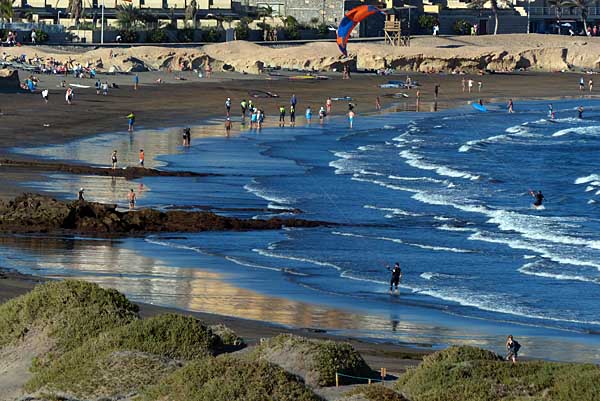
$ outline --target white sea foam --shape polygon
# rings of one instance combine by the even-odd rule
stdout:
[[[377,240],[386,241],[405,245],[422,249],[445,252],[460,253],[473,253],[474,251],[465,249],[449,247],[430,245],[410,242],[397,238],[378,236],[374,237],[351,233],[334,231],[332,234],[337,235],[351,237],[370,239]]]
[[[433,171],[440,175],[456,178],[460,178],[472,180],[476,180],[480,179],[480,176],[468,172],[462,171],[445,166],[429,162],[424,159],[424,157],[408,150],[403,150],[398,154],[405,159],[407,164],[413,167],[424,170]]]
[[[341,267],[331,263],[327,262],[320,261],[308,258],[303,258],[289,255],[285,255],[276,253],[261,249],[252,249],[253,252],[257,253],[262,256],[274,258],[291,260],[296,261],[307,263],[320,266],[334,268],[335,270],[342,271]]]
[[[584,177],[580,177],[575,180],[574,183],[578,185],[580,184],[584,184],[592,182],[597,181],[600,183],[600,175],[596,174],[592,174]]]
[[[407,211],[402,209],[396,208],[379,207],[371,205],[364,205],[363,208],[368,209],[377,210],[386,212],[390,212],[395,216],[421,217],[424,216],[424,215]]]
[[[421,278],[428,280],[443,279],[445,280],[459,278],[461,277],[455,275],[442,273],[432,272],[425,272],[420,275]]]
[[[590,192],[596,190],[596,187],[589,185],[591,186],[587,186],[585,192]]]
[[[296,199],[273,191],[270,191],[257,187],[257,182],[253,180],[251,184],[246,184],[243,188],[247,191],[273,204],[286,205],[290,205],[296,202]]]
[[[551,135],[554,137],[559,137],[571,134],[582,135],[591,135],[600,134],[600,126],[590,126],[586,127],[578,127],[564,129],[557,131]]]
[[[226,256],[225,259],[229,261],[242,266],[256,268],[264,270],[268,270],[282,272],[287,273],[292,275],[303,276],[307,276],[307,274],[301,273],[296,271],[292,269],[271,267],[257,264],[241,260],[237,258],[229,256]]]
[[[589,282],[591,283],[600,284],[600,279],[596,278],[592,278],[579,275],[575,275],[563,273],[555,273],[547,271],[541,270],[538,263],[532,262],[533,263],[528,263],[519,268],[518,271],[523,274],[528,275],[556,279],[554,280],[571,281]]]

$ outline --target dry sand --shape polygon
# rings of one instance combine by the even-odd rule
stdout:
[[[259,74],[267,67],[311,71],[326,71],[339,70],[344,62],[361,69],[397,68],[401,70],[427,72],[433,70],[447,72],[458,70],[474,71],[481,69],[508,71],[524,68],[540,71],[580,70],[598,68],[598,56],[600,52],[600,38],[533,34],[512,34],[479,36],[415,37],[409,47],[395,47],[372,43],[349,43],[349,58],[342,58],[335,42],[317,42],[290,47],[283,45],[269,47],[243,41],[215,44],[192,48],[171,48],[156,46],[121,48],[100,48],[87,51],[73,50],[59,50],[45,46],[10,48],[4,51],[13,56],[24,54],[29,58],[36,56],[45,58],[50,56],[62,62],[71,61],[85,65],[94,65],[102,71],[138,71],[157,70],[170,68],[174,70],[202,68],[209,61],[215,71],[235,71],[240,73]]]

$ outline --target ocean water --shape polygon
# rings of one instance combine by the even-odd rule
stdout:
[[[71,197],[81,185],[87,189],[88,199],[124,203],[128,187],[137,188],[140,206],[201,208],[241,217],[289,216],[292,209],[302,210],[301,217],[337,223],[331,227],[255,233],[209,233],[153,236],[119,242],[118,248],[153,256],[164,269],[219,272],[225,281],[262,295],[349,311],[362,318],[341,325],[324,318],[306,323],[375,338],[446,344],[457,342],[488,344],[510,332],[530,337],[529,355],[568,360],[600,361],[597,336],[600,331],[600,161],[600,101],[554,101],[555,121],[547,120],[547,102],[517,102],[515,114],[508,114],[502,106],[490,106],[489,113],[480,113],[467,106],[436,113],[396,113],[358,117],[351,131],[343,118],[333,118],[320,125],[262,129],[227,138],[220,136],[194,138],[191,149],[180,148],[178,130],[141,131],[130,137],[126,134],[107,135],[60,146],[17,150],[58,159],[82,160],[94,153],[93,163],[102,164],[114,147],[132,164],[141,144],[162,168],[218,173],[208,178],[144,178],[133,183],[109,178],[50,175],[46,181],[26,184],[62,197]],[[167,292],[168,284],[142,288],[116,283],[136,299],[183,307],[192,291]],[[103,276],[64,258],[46,267],[37,264],[37,273],[57,274],[55,266],[71,266],[59,274],[97,278]],[[385,267],[399,261],[404,272],[400,296],[388,294],[389,272]],[[42,257],[28,239],[21,262],[3,262],[23,266]],[[544,208],[534,209],[528,190],[542,190],[546,198]],[[162,272],[143,271],[143,279],[160,281]],[[120,275],[136,273],[125,264],[117,265]],[[576,107],[585,105],[584,120],[577,119]],[[251,317],[278,322],[277,317]],[[8,250],[18,245],[2,244]]]

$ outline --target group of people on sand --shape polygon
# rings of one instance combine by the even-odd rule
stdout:
[[[256,107],[251,99],[244,99],[240,102],[241,116],[241,124],[245,125],[247,116],[250,118],[250,129],[256,129],[260,130],[263,127],[266,116],[264,109]],[[296,95],[292,94],[288,107],[282,104],[279,105],[278,110],[279,120],[278,122],[280,127],[286,126],[286,118],[289,118],[289,126],[293,128],[296,124],[296,112],[298,105],[298,99]],[[327,116],[332,112],[333,104],[332,98],[328,96],[324,106],[319,106],[318,115],[320,124],[323,124]],[[228,135],[232,124],[231,119],[231,110],[232,100],[228,97],[225,102],[226,113],[225,128]],[[348,103],[348,117],[350,128],[354,127],[353,126],[355,115],[354,104]],[[307,106],[304,116],[307,124],[310,125],[313,118],[313,110],[311,106]]]

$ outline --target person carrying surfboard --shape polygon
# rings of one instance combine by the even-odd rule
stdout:
[[[533,204],[533,206],[537,208],[538,207],[542,206],[544,198],[542,191],[537,191],[537,192],[530,190],[529,192],[531,196],[535,198],[535,200]]]

